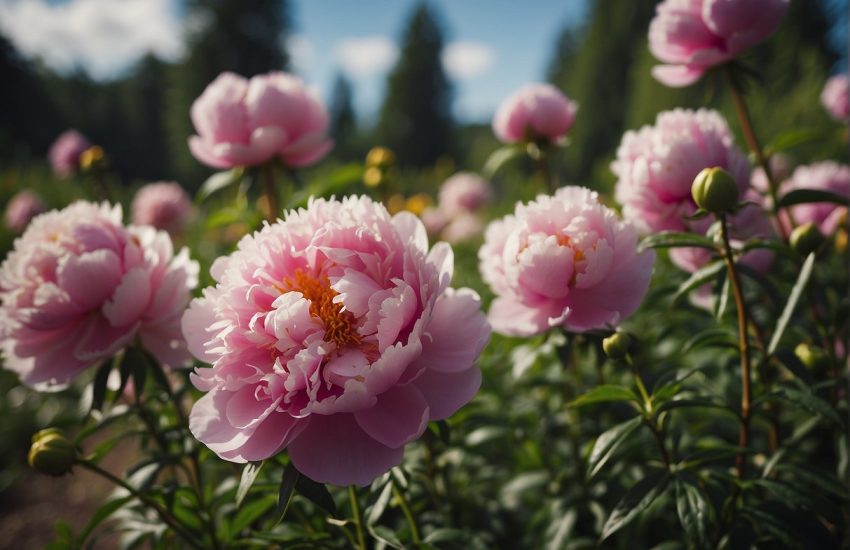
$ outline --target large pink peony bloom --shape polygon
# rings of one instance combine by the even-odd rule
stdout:
[[[578,107],[576,103],[568,98],[557,88],[549,84],[533,84],[522,88],[506,99],[497,110],[492,123],[495,134],[502,143],[512,143],[528,141],[547,143],[555,143],[564,138],[573,124]]]
[[[312,199],[306,209],[288,213],[286,219],[242,239],[233,255],[217,259],[211,271],[218,285],[205,289],[203,297],[193,301],[182,322],[191,353],[214,367],[198,369],[192,378],[197,388],[209,392],[194,405],[189,423],[192,433],[223,459],[238,462],[266,459],[287,447],[292,463],[304,474],[318,482],[365,485],[402,461],[404,445],[420,436],[429,421],[446,418],[476,395],[482,375],[474,363],[491,334],[474,291],[449,288],[453,267],[452,249],[443,242],[429,250],[425,229],[414,215],[406,211],[391,217],[383,206],[365,197],[349,197],[341,201]]]
[[[278,156],[289,167],[305,166],[320,160],[334,145],[326,136],[328,128],[328,114],[320,100],[306,88],[300,79],[287,73],[273,72],[247,79],[233,73],[225,72],[218,76],[192,104],[191,116],[198,135],[189,137],[189,146],[193,155],[201,162],[215,168],[258,165]]]
[[[485,242],[479,252],[481,274],[497,296],[490,309],[489,318],[496,332],[509,335],[530,336],[559,325],[576,332],[616,325],[637,309],[647,290],[655,258],[653,250],[637,253],[637,231],[630,223],[620,221],[612,210],[599,203],[597,193],[581,187],[563,187],[552,196],[541,195],[527,205],[517,204],[514,214],[491,223],[485,234]]]
[[[51,146],[48,156],[51,166],[55,174],[61,178],[65,178],[71,175],[79,167],[80,157],[82,153],[91,147],[91,143],[82,134],[75,130],[67,130],[58,137]]]
[[[703,109],[696,111],[677,109],[658,114],[655,126],[644,126],[640,130],[626,132],[618,149],[616,158],[610,167],[618,179],[615,190],[616,199],[623,207],[623,217],[634,222],[643,233],[652,233],[665,230],[682,231],[694,230],[703,231],[708,227],[686,221],[685,217],[693,214],[697,208],[691,196],[691,186],[696,175],[704,168],[717,166],[726,169],[740,185],[741,196],[745,195],[749,185],[750,171],[748,162],[743,152],[734,145],[733,137],[725,121],[717,112]]]
[[[185,248],[175,257],[168,234],[146,227],[122,226],[120,206],[101,205],[80,201],[60,211],[51,211],[34,219],[0,267],[0,342],[6,367],[18,373],[23,383],[38,389],[59,389],[87,367],[109,357],[138,337],[144,347],[166,366],[180,367],[190,358],[180,331],[180,320],[197,280],[198,264],[190,259]]]
[[[655,57],[667,64],[654,67],[652,73],[655,78],[667,86],[678,87],[690,85],[700,79],[708,69],[731,60],[772,34],[780,24],[790,0],[665,0],[657,6],[656,15],[649,27],[649,47]]]
[[[37,215],[42,213],[46,210],[46,206],[42,200],[33,192],[29,190],[23,190],[15,195],[10,201],[5,210],[4,219],[6,226],[13,231],[17,233],[22,232],[33,218]]]
[[[459,172],[450,177],[441,185],[439,193],[439,208],[449,217],[465,212],[476,212],[486,205],[491,199],[492,193],[489,182],[476,174],[468,172]]]
[[[843,74],[832,76],[828,81],[823,88],[820,98],[822,104],[829,114],[836,120],[843,122],[850,120],[850,76]]]
[[[157,229],[167,230],[172,235],[181,233],[194,214],[194,208],[191,199],[185,190],[176,182],[156,182],[144,186],[137,191],[131,206],[132,220],[135,225],[149,225]]]
[[[791,178],[781,185],[781,195],[796,189],[812,189],[828,191],[841,195],[850,199],[850,166],[837,163],[833,161],[822,161],[813,164],[797,167]],[[790,209],[795,223],[799,225],[810,222],[816,224],[824,235],[831,235],[838,227],[846,217],[848,209],[833,203],[825,202],[797,204]],[[783,222],[788,225],[788,220],[784,218]]]

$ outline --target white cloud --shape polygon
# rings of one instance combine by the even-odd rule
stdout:
[[[22,53],[28,56],[42,58],[47,65],[62,72],[83,66],[95,78],[115,77],[130,64],[149,52],[165,60],[176,60],[183,52],[183,31],[172,0],[72,0],[62,3],[52,3],[48,0],[8,0],[0,3],[0,29]]]
[[[308,70],[315,56],[315,49],[313,44],[306,36],[298,34],[290,35],[286,40],[285,47],[290,57],[292,67],[297,71],[302,73]]]
[[[496,54],[492,47],[482,43],[472,42],[451,42],[445,49],[442,56],[443,65],[450,76],[462,80],[470,80],[485,73],[494,65]]]
[[[335,59],[346,73],[353,78],[368,77],[388,70],[395,62],[398,56],[398,47],[392,40],[383,36],[370,36],[366,37],[348,38],[338,43],[335,49]]]

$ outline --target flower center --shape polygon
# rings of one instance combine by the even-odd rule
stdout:
[[[292,277],[288,277],[283,280],[283,291],[298,291],[310,302],[310,312],[312,316],[321,320],[325,328],[325,341],[334,342],[339,350],[348,345],[360,345],[360,336],[357,332],[357,320],[351,312],[343,310],[343,303],[332,301],[339,293],[331,288],[327,276],[323,274],[318,277],[311,276],[298,268]]]

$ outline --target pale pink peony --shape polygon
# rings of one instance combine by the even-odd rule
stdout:
[[[62,178],[66,178],[78,169],[80,161],[80,155],[92,145],[82,134],[75,130],[67,130],[58,137],[51,146],[48,156],[51,166],[55,174]]]
[[[715,111],[701,109],[697,111],[677,109],[658,114],[655,126],[644,126],[640,130],[626,132],[618,149],[616,158],[610,167],[618,179],[615,190],[616,199],[623,207],[623,216],[636,224],[642,233],[653,233],[665,230],[680,231],[696,230],[703,233],[709,224],[688,222],[685,217],[692,215],[697,208],[691,196],[691,187],[694,179],[701,170],[708,167],[721,167],[728,171],[739,184],[742,197],[749,187],[750,170],[746,155],[735,146],[732,134],[723,118]]]
[[[781,185],[781,196],[795,189],[811,189],[829,191],[841,195],[850,199],[850,166],[830,161],[823,161],[812,164],[797,167],[791,178]],[[838,227],[847,214],[848,209],[831,202],[818,202],[794,205],[790,208],[794,221],[798,225],[810,222],[816,224],[824,235],[831,235]],[[780,216],[787,229],[790,224],[785,216]]]
[[[484,230],[484,224],[479,215],[468,212],[461,212],[453,217],[449,223],[443,228],[440,237],[447,242],[454,244],[470,240],[481,235]]]
[[[6,208],[4,218],[6,226],[13,231],[17,233],[22,232],[33,218],[46,210],[46,206],[39,196],[30,190],[23,190],[15,195],[10,201]]]
[[[793,167],[791,159],[787,156],[781,153],[777,153],[772,155],[768,161],[772,177],[777,184],[788,178],[791,174]],[[768,194],[769,190],[769,182],[763,169],[759,166],[752,171],[751,180],[751,187],[763,195]]]
[[[243,238],[233,254],[218,259],[210,270],[218,285],[205,289],[202,298],[195,299],[183,319],[183,330],[193,354],[214,367],[197,369],[192,376],[196,388],[208,392],[194,405],[189,422],[192,433],[223,459],[238,462],[263,460],[286,448],[295,467],[313,480],[341,485],[365,485],[402,461],[404,446],[422,435],[429,421],[446,418],[475,396],[482,377],[474,363],[491,334],[477,295],[471,290],[449,288],[453,267],[451,246],[440,242],[429,251],[425,228],[414,215],[406,211],[391,217],[383,205],[363,196],[338,200],[311,199],[307,208],[288,213],[286,219]]]
[[[194,208],[191,199],[185,190],[176,182],[157,182],[143,186],[137,191],[131,206],[132,220],[135,225],[149,225],[155,228],[164,230],[175,236],[182,232],[194,214]]]
[[[450,177],[440,186],[438,207],[450,217],[465,212],[477,212],[491,200],[492,194],[490,183],[476,174],[468,172],[459,172]]]
[[[140,343],[167,367],[183,366],[190,358],[180,331],[180,320],[197,280],[198,264],[189,259],[187,248],[174,257],[171,241],[167,234],[149,227],[123,226],[121,207],[79,201],[60,211],[51,211],[35,218],[0,267],[0,347],[3,351],[5,367],[18,373],[23,383],[41,390],[59,389],[86,368],[110,357],[138,337]]]
[[[539,143],[555,143],[563,140],[573,124],[578,107],[576,103],[568,98],[557,88],[549,84],[532,84],[520,89],[504,101],[499,107],[493,119],[493,129],[498,139],[504,143],[512,143],[529,141]]]
[[[552,196],[541,195],[526,205],[518,203],[514,214],[491,223],[485,232],[485,242],[479,252],[480,268],[483,277],[497,296],[490,309],[489,318],[495,331],[506,335],[530,336],[558,326],[577,332],[617,325],[637,309],[647,290],[655,258],[654,251],[637,252],[637,231],[633,225],[619,220],[613,211],[599,202],[597,193],[581,187],[563,187]]]
[[[770,35],[777,29],[789,5],[789,0],[665,0],[656,7],[656,15],[649,26],[649,47],[654,56],[666,64],[654,67],[652,73],[655,78],[667,86],[678,87],[690,85],[700,79],[707,70],[715,66],[728,62]]]
[[[432,207],[428,207],[420,214],[420,218],[424,225],[428,234],[434,236],[438,235],[449,222],[449,219],[443,211],[438,208]]]
[[[843,122],[850,120],[850,77],[845,74],[839,74],[832,77],[828,80],[823,89],[820,98],[822,104],[829,114],[836,120]]]
[[[300,167],[315,163],[331,149],[333,144],[326,136],[329,121],[327,111],[319,99],[307,89],[299,78],[283,72],[276,72],[255,76],[249,80],[230,72],[224,72],[215,79],[194,102],[191,109],[191,116],[198,135],[189,137],[189,146],[193,155],[201,162],[215,168],[259,165],[277,156],[289,167]]]

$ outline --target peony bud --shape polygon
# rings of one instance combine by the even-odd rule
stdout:
[[[409,211],[418,216],[423,213],[425,209],[432,205],[432,201],[430,196],[424,193],[418,193],[408,198],[405,203],[405,210]]]
[[[60,476],[69,473],[77,457],[77,452],[72,442],[65,437],[59,429],[49,427],[34,434],[31,447],[28,456],[28,461],[31,467],[42,473],[53,476]]]
[[[801,343],[796,346],[794,352],[798,359],[808,368],[814,370],[824,370],[828,367],[829,359],[822,348],[804,343]]]
[[[795,228],[790,235],[789,240],[791,247],[801,256],[807,256],[810,252],[815,252],[821,247],[825,240],[817,225],[811,222],[809,222]]]
[[[80,156],[80,166],[83,171],[91,171],[99,168],[103,166],[105,161],[105,157],[104,150],[99,146],[92,146],[84,151]]]
[[[624,358],[629,352],[633,343],[633,339],[627,334],[623,332],[617,332],[604,339],[602,343],[603,349],[607,357],[615,360]]]
[[[369,167],[373,167],[385,169],[393,165],[395,161],[395,156],[392,151],[384,147],[373,147],[368,153],[366,159],[366,165]]]
[[[716,214],[732,211],[737,204],[739,193],[738,185],[730,174],[720,167],[704,168],[696,177],[691,188],[693,198],[698,207]]]
[[[380,185],[385,179],[385,175],[384,171],[377,167],[372,166],[367,168],[364,172],[363,177],[363,181],[367,186],[372,187],[376,187]]]

